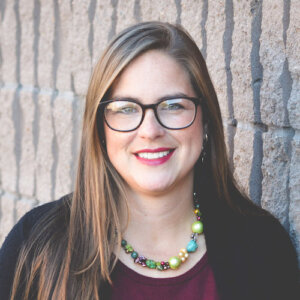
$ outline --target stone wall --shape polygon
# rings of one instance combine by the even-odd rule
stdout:
[[[290,234],[300,255],[300,62],[300,0],[164,0],[4,0],[0,1],[0,153],[0,241],[1,243],[15,222],[27,211],[36,205],[56,199],[72,190],[80,139],[81,121],[85,95],[92,68],[110,39],[118,32],[129,25],[140,21],[157,20],[180,23],[191,33],[206,59],[220,102],[229,152],[229,158],[234,168],[235,176],[253,201],[267,209],[279,219]]]

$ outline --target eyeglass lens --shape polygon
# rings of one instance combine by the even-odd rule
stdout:
[[[196,107],[193,101],[188,99],[180,98],[178,99],[171,99],[160,102],[156,107],[156,116],[158,117],[158,121],[164,126],[171,129],[180,129],[189,126],[193,122],[195,115]],[[133,102],[120,100],[122,101],[114,101],[107,104],[104,111],[104,115],[107,123],[113,129],[123,131],[128,131],[136,129],[140,124],[143,117],[143,110],[140,104]]]

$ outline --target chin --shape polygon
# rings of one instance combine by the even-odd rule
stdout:
[[[145,194],[156,196],[163,194],[170,190],[172,184],[164,182],[147,182],[147,184],[143,183],[137,185],[139,186],[132,186],[131,188],[134,190],[141,192]]]

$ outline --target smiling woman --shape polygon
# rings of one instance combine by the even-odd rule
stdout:
[[[145,53],[136,58],[122,73],[111,89],[109,99],[122,99],[122,103],[127,99],[135,99],[139,102],[126,102],[134,105],[138,108],[129,114],[126,107],[125,116],[117,110],[117,114],[110,109],[112,105],[120,107],[118,101],[109,102],[108,106],[104,106],[106,125],[104,129],[107,153],[110,161],[132,191],[138,191],[150,195],[154,193],[158,196],[160,192],[177,194],[184,191],[184,194],[190,194],[190,201],[192,196],[193,176],[193,168],[200,155],[202,144],[202,122],[200,101],[196,99],[196,95],[186,71],[177,61],[162,51],[152,50]],[[126,133],[116,131],[126,129]]]
[[[83,125],[81,147],[75,192],[59,200],[36,208],[25,215],[8,236],[0,252],[0,291],[6,300],[11,293],[11,299],[177,299],[234,300],[299,299],[298,275],[296,254],[287,234],[278,221],[267,212],[253,204],[237,187],[228,163],[218,100],[204,60],[196,44],[182,27],[160,22],[146,22],[127,28],[111,42],[96,66],[88,89]]]

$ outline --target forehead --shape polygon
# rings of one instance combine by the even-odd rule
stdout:
[[[133,60],[122,72],[112,86],[111,97],[132,97],[147,101],[152,101],[162,97],[165,95],[183,93],[194,97],[195,95],[187,72],[182,65],[181,65],[172,57],[163,51],[155,50],[150,50]]]

